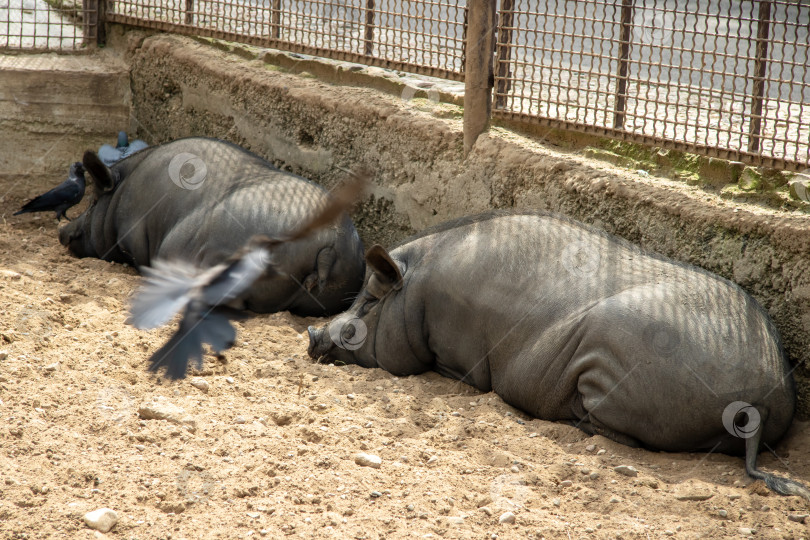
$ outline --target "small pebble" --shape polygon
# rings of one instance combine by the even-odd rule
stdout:
[[[514,524],[516,520],[516,517],[514,513],[510,512],[506,512],[500,516],[499,519],[499,523],[502,524]]]
[[[586,534],[590,534],[594,532],[595,532],[593,528],[588,527],[584,529],[584,531]]]
[[[225,380],[227,383],[232,384],[235,382],[234,378],[232,377],[226,377]]]
[[[484,506],[479,508],[479,510],[483,512],[488,516],[492,516],[493,515],[493,511],[488,507],[486,506]]]
[[[560,482],[559,486],[562,487],[571,487],[573,484],[574,483],[570,480],[565,480],[561,482]]]
[[[739,533],[746,536],[751,535],[752,535],[756,532],[755,529],[750,528],[746,527],[740,527],[739,529]]]
[[[92,529],[105,533],[111,530],[115,526],[119,519],[116,512],[107,508],[102,508],[85,514],[83,518],[86,525]]]
[[[561,501],[559,498],[555,498],[552,500],[552,504],[556,507],[558,507],[561,505]]]
[[[606,453],[607,452],[603,449],[599,449],[601,450],[597,451],[596,455],[602,455]]]
[[[520,471],[520,469],[516,466],[513,465],[510,469],[511,472],[514,473],[519,473]]]
[[[138,407],[138,414],[142,420],[166,420],[172,423],[183,425],[190,431],[194,432],[196,429],[196,421],[186,413],[184,409],[173,404],[161,396],[157,396],[151,401],[143,404]]]
[[[610,497],[612,498],[608,501],[611,503],[617,503],[621,502],[621,498],[620,500],[619,498],[614,496],[615,497]]]
[[[350,393],[351,394],[347,394],[347,399],[352,400],[354,400],[356,396],[355,395]]]
[[[728,512],[726,510],[722,509],[720,509],[719,511],[718,509],[718,514],[721,518],[725,518],[728,516]]]
[[[693,489],[691,490],[687,490],[683,492],[678,492],[674,495],[676,500],[683,501],[704,501],[710,499],[713,495],[713,493],[707,490],[699,489]]]
[[[636,477],[639,471],[632,466],[622,465],[618,465],[620,466],[614,467],[614,471],[620,474],[630,477]]]
[[[599,476],[599,473],[594,471],[589,474],[589,478],[592,480],[596,480]]]
[[[382,496],[382,493],[378,491],[372,491],[369,495],[373,498],[378,498]]]
[[[363,453],[356,454],[354,459],[356,464],[361,466],[365,466],[375,468],[380,468],[382,462],[381,458],[375,455]]]
[[[593,452],[595,449],[596,448],[594,444],[589,444],[591,445],[587,445],[585,449],[588,452]]]
[[[427,465],[433,465],[437,463],[438,461],[438,457],[434,455],[427,460]]]
[[[191,385],[205,393],[207,393],[209,389],[209,383],[204,378],[200,377],[195,377],[189,380]]]
[[[809,514],[789,514],[788,517],[789,520],[800,523],[806,523],[806,519],[810,516]]]
[[[243,416],[239,415],[234,418],[234,423],[239,424],[245,424],[246,422],[246,418]]]
[[[460,516],[451,516],[453,517],[448,517],[448,523],[456,525],[460,525],[464,524],[464,517]]]

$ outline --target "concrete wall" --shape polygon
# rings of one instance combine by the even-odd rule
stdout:
[[[17,177],[32,177],[32,181],[39,184],[39,177],[49,177],[43,185],[51,183],[53,176],[66,176],[69,164],[79,159],[86,148],[98,148],[103,142],[114,142],[117,131],[129,128],[130,92],[128,68],[119,58],[102,52],[92,55],[71,56],[52,54],[18,55],[0,55],[0,141],[0,174]],[[28,194],[22,183],[20,188]]]
[[[479,140],[468,157],[463,155],[461,124],[458,108],[423,100],[405,100],[377,90],[325,83],[308,73],[291,74],[289,68],[267,63],[248,54],[234,55],[182,37],[131,33],[115,38],[131,65],[133,115],[141,136],[155,143],[189,135],[207,135],[231,140],[298,173],[330,186],[344,176],[341,170],[364,162],[376,171],[374,194],[354,216],[365,242],[388,245],[415,230],[454,217],[493,208],[529,207],[553,210],[584,221],[676,259],[704,267],[741,284],[763,304],[777,323],[792,362],[803,364],[810,356],[810,223],[805,213],[779,211],[727,200],[687,184],[643,176],[535,144],[527,139],[498,128]],[[800,388],[801,410],[808,417],[808,371],[801,366],[796,373]]]

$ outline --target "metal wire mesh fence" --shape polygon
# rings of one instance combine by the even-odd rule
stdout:
[[[482,32],[494,32],[492,117],[575,130],[757,164],[796,169],[810,167],[810,3],[806,0],[587,0],[331,0],[0,0],[0,48],[69,48],[95,40],[97,20],[212,37],[456,80],[465,80],[467,44],[483,44],[489,35],[467,36],[469,9],[497,9],[497,22]]]
[[[516,0],[502,0],[496,59],[495,116],[530,121],[694,151],[731,159],[794,168],[806,167],[810,162],[810,3],[799,1],[678,0],[569,2],[561,0],[540,3]]]
[[[90,2],[79,0],[0,0],[0,50],[74,50],[96,43],[97,2]]]
[[[107,16],[110,21],[245,42],[292,51],[405,70],[456,80],[463,80],[464,0],[422,0],[401,2],[397,0],[155,0],[148,2],[141,0],[114,0]]]

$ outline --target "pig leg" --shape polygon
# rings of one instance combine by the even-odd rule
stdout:
[[[591,436],[596,435],[600,435],[614,441],[627,446],[635,448],[643,446],[637,439],[604,426],[599,425],[587,414],[588,420],[584,419],[578,422],[570,422],[571,425],[580,429]]]

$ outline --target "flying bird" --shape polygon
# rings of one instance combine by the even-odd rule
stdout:
[[[106,144],[102,145],[98,151],[98,155],[106,166],[110,167],[115,163],[135,153],[148,147],[147,143],[139,139],[129,142],[126,132],[120,131],[118,135],[117,143],[116,147]]]
[[[178,331],[151,357],[149,370],[155,372],[165,366],[167,378],[176,380],[185,377],[190,359],[198,369],[202,366],[203,343],[207,343],[217,355],[234,345],[236,334],[230,320],[244,319],[247,315],[227,304],[244,292],[261,276],[276,272],[273,257],[273,248],[285,242],[294,242],[332,223],[358,200],[370,178],[370,172],[353,173],[353,180],[334,191],[323,209],[293,232],[274,238],[262,235],[253,236],[246,245],[224,262],[203,271],[188,263],[173,261],[155,261],[153,268],[144,268],[145,283],[131,302],[130,316],[127,322],[139,329],[149,329],[164,325],[178,312],[183,311]]]
[[[85,191],[85,170],[81,162],[76,162],[70,166],[68,178],[58,186],[26,203],[21,209],[12,215],[52,210],[56,212],[56,217],[59,222],[63,216],[70,221],[66,214],[66,210],[79,203],[83,198]]]

